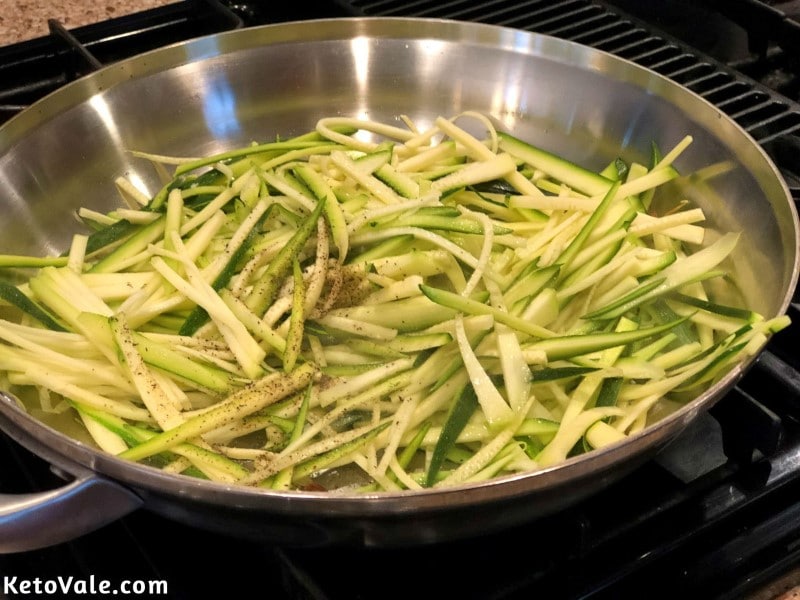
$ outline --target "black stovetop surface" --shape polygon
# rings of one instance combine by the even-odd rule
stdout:
[[[676,598],[743,598],[800,561],[800,312],[796,304],[789,309],[795,324],[779,334],[737,388],[701,417],[655,459],[606,490],[555,515],[511,530],[453,543],[399,549],[329,548],[309,549],[285,548],[245,541],[183,525],[142,510],[75,541],[41,550],[0,557],[0,596],[19,597],[5,582],[64,577],[167,582],[170,598],[195,598],[219,592],[234,598],[251,592],[271,599],[476,598]],[[175,41],[237,27],[306,18],[349,16],[426,16],[484,21],[559,36],[610,51],[667,75],[719,105],[768,150],[786,176],[796,201],[800,196],[800,78],[796,2],[748,0],[608,0],[504,0],[425,2],[418,0],[338,0],[292,3],[187,1],[66,33],[53,23],[54,36],[0,49],[0,117],[8,118],[25,105],[91,69],[95,58],[102,63]],[[60,483],[47,465],[5,437],[0,437],[0,492],[13,493],[46,489]],[[69,49],[74,37],[85,45],[79,50]]]

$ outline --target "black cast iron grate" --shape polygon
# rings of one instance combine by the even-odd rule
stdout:
[[[59,22],[57,10],[48,22],[49,36],[22,42],[0,49],[0,124],[24,109],[37,100],[103,65],[140,53],[197,36],[216,33],[244,26],[244,21],[225,5],[215,0],[186,0],[139,13],[132,17],[121,17],[109,20],[97,25],[90,25],[68,30]]]

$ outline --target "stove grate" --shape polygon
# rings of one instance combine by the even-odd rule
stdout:
[[[186,40],[196,36],[221,32],[241,27],[245,24],[239,15],[217,0],[189,0],[91,25],[66,30],[56,17],[48,22],[50,35],[5,47],[0,50],[0,124],[49,93],[100,67],[137,53],[155,49],[169,43]]]

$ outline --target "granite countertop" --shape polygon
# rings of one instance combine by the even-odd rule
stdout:
[[[173,3],[178,0],[19,0],[10,2],[5,2],[0,13],[0,46],[47,35],[47,19],[57,18],[68,30],[77,27]]]

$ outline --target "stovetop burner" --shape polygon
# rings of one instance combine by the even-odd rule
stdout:
[[[23,579],[67,577],[167,582],[170,598],[194,598],[219,591],[229,597],[252,592],[254,584],[268,598],[341,599],[460,597],[469,599],[556,598],[699,597],[717,599],[743,598],[800,562],[800,396],[800,304],[789,309],[795,325],[780,333],[736,389],[695,422],[655,459],[605,491],[554,516],[484,538],[409,549],[318,548],[279,548],[201,531],[141,511],[75,541],[38,551],[0,557],[0,576]],[[800,199],[800,2],[745,0],[502,0],[430,2],[419,0],[338,0],[288,3],[188,1],[66,32],[54,21],[51,36],[0,49],[0,121],[100,64],[199,35],[259,24],[308,18],[350,16],[423,16],[480,21],[534,31],[580,42],[612,53],[662,73],[713,102],[746,129],[770,153],[786,177],[795,200]],[[0,491],[18,493],[57,486],[59,481],[47,465],[6,438],[0,438]]]

